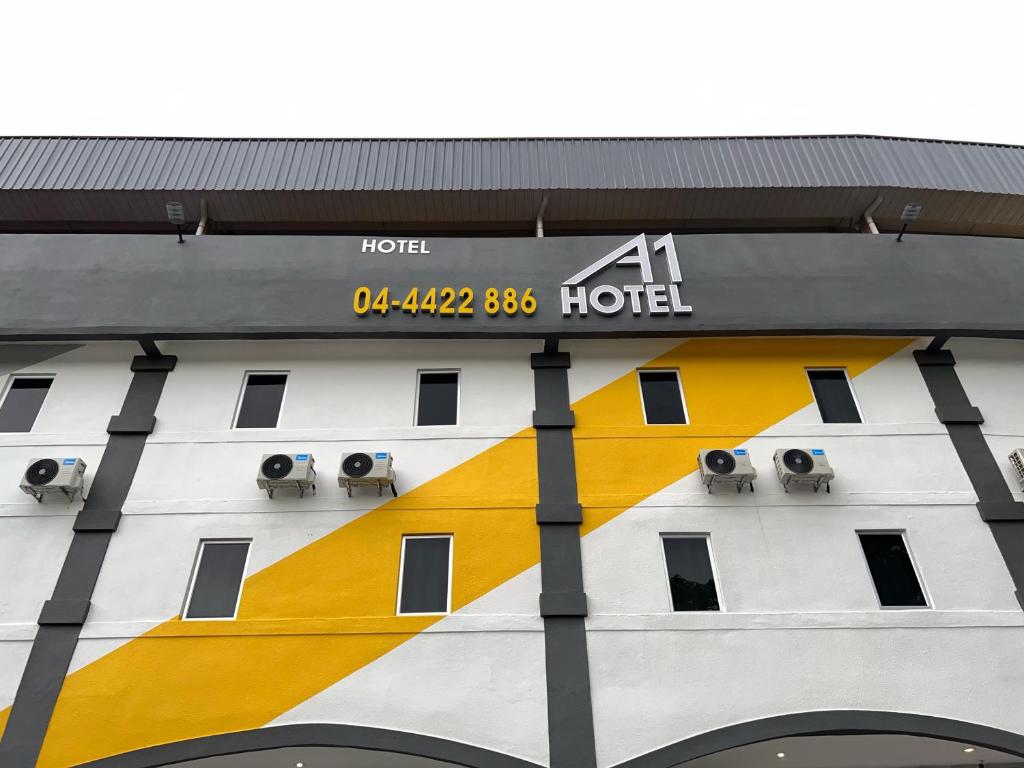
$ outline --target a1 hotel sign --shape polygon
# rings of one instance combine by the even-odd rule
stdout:
[[[652,248],[648,248],[646,235],[641,234],[615,249],[565,281],[560,288],[562,317],[585,316],[591,311],[603,315],[616,315],[627,309],[634,315],[690,315],[693,307],[683,303],[681,296],[682,274],[672,234],[669,233],[655,241]],[[639,274],[634,273],[621,280],[614,280],[591,287],[586,286],[598,274],[604,279],[620,276],[606,273],[611,266],[639,268]],[[656,282],[652,261],[652,250],[655,257],[663,254],[669,280],[665,282]]]
[[[640,316],[690,315],[693,307],[683,302],[681,288],[683,278],[672,234],[662,236],[649,245],[646,235],[641,234],[623,243],[564,281],[559,288],[561,313],[564,318],[585,318],[589,315],[615,316],[624,313]],[[353,312],[361,317],[394,314],[468,318],[481,314],[491,317],[533,317],[543,299],[551,296],[553,286],[524,285],[509,277],[494,281],[493,277],[481,286],[478,279],[460,284],[401,284],[396,280],[376,285],[365,284],[356,287],[352,296]],[[426,239],[363,239],[361,254],[432,254]],[[411,274],[409,268],[395,271],[394,276]],[[475,265],[478,269],[490,271],[487,265]]]

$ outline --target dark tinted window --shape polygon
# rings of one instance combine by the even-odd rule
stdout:
[[[898,533],[874,534],[862,533],[860,539],[881,605],[888,607],[919,607],[928,605],[918,580],[903,536]]]
[[[400,606],[399,613],[443,613],[448,611],[449,554],[451,542],[449,537],[406,537],[404,541]]]
[[[663,541],[669,581],[674,611],[718,611],[719,606],[707,539],[703,537],[664,537]]]
[[[249,546],[249,542],[203,542],[200,557],[185,615],[186,618],[230,618],[234,616]]]
[[[424,372],[420,375],[416,425],[453,425],[457,423],[459,374],[455,372],[440,372],[434,373]]]
[[[32,427],[52,382],[51,378],[15,378],[12,382],[7,394],[0,406],[0,432],[29,432]]]
[[[287,374],[248,374],[244,392],[235,427],[246,428],[275,428],[277,424],[287,378]]]
[[[842,370],[809,370],[808,374],[815,399],[824,423],[861,423],[861,418],[854,399],[846,372]]]
[[[686,424],[686,419],[678,376],[675,371],[640,371],[639,375],[645,416],[648,424]]]

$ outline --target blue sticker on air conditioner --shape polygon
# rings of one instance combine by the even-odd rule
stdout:
[[[375,459],[386,459],[387,457],[387,453],[385,452],[378,452],[376,453],[375,454]]]
[[[741,456],[747,455],[747,450],[745,449],[735,449],[734,451],[734,455]]]
[[[824,455],[824,450],[820,449],[812,449],[811,451],[812,455]]]
[[[296,455],[295,456],[295,460],[298,461],[307,461],[309,458],[309,454],[298,454]]]
[[[76,464],[77,459],[73,458],[66,458],[62,461],[63,465],[72,465]]]

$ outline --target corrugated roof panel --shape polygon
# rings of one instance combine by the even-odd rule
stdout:
[[[64,193],[60,217],[79,210],[86,219],[102,211],[101,193],[134,193],[139,197],[119,203],[122,211],[141,212],[173,192],[184,201],[220,192],[221,207],[277,222],[290,215],[335,220],[348,203],[333,197],[324,200],[298,193],[361,195],[358,210],[383,222],[393,215],[410,222],[410,216],[451,217],[453,221],[510,219],[522,215],[521,207],[534,207],[547,192],[558,193],[557,207],[547,213],[565,220],[632,215],[641,202],[651,216],[678,217],[692,206],[695,216],[722,213],[727,198],[716,194],[701,202],[678,193],[769,191],[762,204],[784,218],[782,190],[811,190],[854,205],[853,191],[863,188],[870,198],[884,190],[907,190],[907,195],[886,195],[887,206],[910,196],[924,200],[929,190],[975,196],[972,206],[962,200],[950,219],[1017,221],[1024,215],[1024,147],[858,136],[819,136],[815,137],[530,139],[181,139],[144,138],[0,137],[0,189],[8,193]],[[23,211],[36,210],[41,203],[34,201]]]

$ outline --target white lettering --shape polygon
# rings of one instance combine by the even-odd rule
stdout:
[[[586,316],[588,310],[586,298],[586,290],[582,287],[572,288],[564,286],[561,289],[561,300],[563,316],[567,317],[572,314],[572,308],[575,306],[580,316]]]
[[[425,254],[430,254],[430,252],[427,248],[427,241],[423,240],[419,241],[420,247],[420,253]]]
[[[408,240],[400,239],[396,241],[398,245],[398,253],[406,253],[406,245],[408,244]]]
[[[675,284],[669,284],[668,290],[672,308],[674,314],[692,314],[692,306],[683,304],[681,298],[679,286]]]
[[[376,251],[376,240],[364,239],[362,247],[362,252],[364,253],[368,252],[368,251],[372,253]]]
[[[672,234],[670,233],[655,241],[654,246],[654,251],[664,250],[670,277],[670,280],[674,283],[680,283],[682,280],[681,272]]]
[[[420,241],[412,240],[414,241],[409,241],[408,249],[408,253],[412,254],[415,253],[419,253],[419,249]]]
[[[633,315],[640,315],[642,311],[641,296],[644,291],[644,285],[626,285],[622,287],[624,291],[629,297]]]
[[[382,240],[377,243],[377,248],[380,253],[390,253],[395,250],[396,244],[394,240]]]
[[[653,315],[665,315],[669,313],[667,298],[665,294],[666,290],[664,285],[650,284],[645,286],[645,292],[650,314]]]
[[[605,315],[612,315],[621,311],[624,305],[624,297],[622,291],[617,288],[610,285],[602,285],[593,289],[590,294],[590,305],[598,312]],[[611,296],[611,303],[606,303],[601,300],[605,296]]]
[[[642,282],[649,283],[653,281],[649,252],[646,243],[646,236],[641,234],[565,281],[563,285],[578,285],[593,275],[612,264],[631,266],[640,266]],[[626,255],[634,252],[633,255]]]

